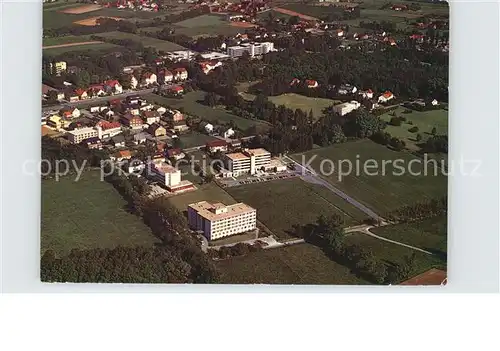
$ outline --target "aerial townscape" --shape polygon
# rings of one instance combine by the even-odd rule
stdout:
[[[447,222],[449,5],[437,0],[390,1],[382,0],[236,0],[229,2],[214,0],[44,0],[41,99],[41,151],[42,203],[41,226],[41,280],[45,282],[255,284],[410,285],[444,285],[447,278]]]

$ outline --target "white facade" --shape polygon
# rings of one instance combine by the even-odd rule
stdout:
[[[266,150],[261,148],[259,149],[248,149],[244,150],[240,153],[233,153],[224,155],[224,162],[227,170],[231,172],[236,176],[247,173],[254,174],[259,170],[263,168],[265,169],[269,168],[271,161],[271,154]]]
[[[350,101],[352,102],[348,102],[332,106],[333,110],[341,116],[343,116],[359,108],[360,107],[360,103],[356,101]]]
[[[224,132],[224,138],[227,139],[231,137],[235,134],[234,130],[231,128],[228,129],[228,130]]]
[[[227,54],[232,58],[234,58],[242,56],[244,52],[248,52],[251,57],[257,56],[269,53],[269,52],[274,51],[274,44],[271,42],[263,42],[261,43],[244,43],[240,45],[236,46],[232,46],[227,48]]]
[[[91,127],[85,127],[87,128],[83,128],[72,130],[74,131],[69,131],[67,135],[69,141],[75,144],[77,144],[81,142],[86,139],[93,137],[98,137],[98,132],[95,128]]]
[[[212,204],[205,201],[188,205],[188,223],[191,228],[198,231],[202,231],[205,237],[209,240],[214,240],[233,235],[253,230],[256,228],[256,210],[248,205],[241,203],[228,206],[221,203],[216,203]]]
[[[136,76],[131,76],[130,79],[130,85],[132,89],[136,89],[137,88],[138,82],[137,78],[134,77]]]
[[[177,186],[181,183],[181,171],[170,165],[165,163],[158,163],[150,162],[148,169],[152,178],[160,182],[169,188]]]

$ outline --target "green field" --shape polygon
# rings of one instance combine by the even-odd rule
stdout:
[[[194,203],[202,201],[214,202],[219,202],[223,203],[227,205],[235,204],[236,202],[231,196],[218,186],[213,183],[209,183],[198,187],[195,191],[173,196],[169,198],[169,202],[173,205],[180,211],[184,212],[187,211],[188,205]]]
[[[181,50],[185,50],[185,48],[177,44],[170,42],[150,37],[144,36],[128,33],[113,31],[114,32],[100,33],[96,35],[98,36],[111,39],[129,39],[138,42],[142,43],[146,47],[152,47],[158,50],[169,51]]]
[[[389,266],[395,264],[401,264],[405,262],[405,257],[409,257],[414,253],[416,254],[415,267],[409,276],[412,277],[428,270],[431,268],[437,268],[446,270],[446,260],[437,255],[430,255],[399,245],[374,238],[362,233],[353,233],[346,236],[344,243],[347,245],[357,245],[371,251],[374,256]]]
[[[382,237],[408,244],[438,254],[446,255],[447,249],[447,221],[446,217],[436,217],[410,223],[399,224],[371,229],[372,232]]]
[[[43,46],[49,46],[67,44],[82,42],[92,41],[91,37],[90,35],[74,36],[69,35],[71,36],[66,36],[50,38],[43,38]]]
[[[421,142],[425,142],[431,135],[432,129],[436,126],[437,134],[444,135],[448,135],[448,111],[442,109],[422,112],[414,110],[412,113],[401,113],[407,109],[403,107],[399,107],[394,111],[388,112],[380,116],[380,118],[388,123],[393,116],[391,114],[395,112],[398,117],[405,117],[407,121],[398,126],[387,125],[385,131],[396,137],[403,139],[406,143],[408,148],[412,150],[418,150],[416,138],[417,134],[421,134],[422,138]],[[415,126],[419,128],[419,132],[413,133],[409,132],[409,129]],[[409,120],[413,123],[412,125],[408,124]]]
[[[300,109],[307,113],[312,109],[313,114],[316,119],[323,115],[323,109],[335,104],[337,101],[329,99],[308,97],[299,94],[291,93],[286,93],[281,95],[269,97],[269,100],[278,106],[280,105],[284,105],[289,108],[294,110],[296,109]]]
[[[175,23],[175,28],[176,34],[181,34],[193,37],[224,35],[235,35],[240,32],[243,33],[246,29],[240,28],[232,27],[229,22],[225,20],[223,16],[214,15],[210,15],[203,15],[193,18],[187,19],[183,21]]]
[[[206,92],[200,91],[194,91],[184,95],[183,99],[170,98],[164,97],[154,94],[147,95],[146,98],[158,104],[178,109],[183,108],[185,113],[193,115],[210,121],[217,124],[228,124],[232,119],[238,128],[245,130],[253,126],[257,126],[261,131],[266,130],[269,128],[267,124],[263,122],[244,118],[231,114],[224,110],[212,108],[199,102],[203,100]]]
[[[93,171],[84,173],[78,182],[74,182],[74,176],[68,176],[58,181],[52,180],[42,180],[41,243],[41,252],[51,248],[57,255],[67,253],[74,248],[80,249],[97,248],[112,248],[119,245],[126,246],[151,246],[158,241],[140,218],[128,213],[125,208],[126,203],[118,192],[109,183],[100,181],[100,172]]]
[[[204,145],[208,142],[215,140],[217,140],[217,138],[204,134],[192,131],[187,134],[180,135],[180,139],[182,143],[182,148],[190,148],[202,145]]]
[[[269,228],[279,239],[286,240],[295,237],[294,226],[315,223],[319,215],[339,214],[343,217],[346,225],[357,223],[366,218],[364,214],[327,190],[319,185],[307,183],[298,178],[289,179],[258,183],[227,188],[228,193],[239,202],[243,202],[257,209],[257,218]]]
[[[310,164],[324,179],[382,215],[403,206],[447,195],[447,178],[440,172],[435,176],[429,165],[427,175],[423,175],[424,164],[416,162],[409,164],[410,160],[421,160],[407,152],[399,152],[391,150],[386,147],[365,139],[312,150],[302,154],[296,154],[291,156],[300,163],[304,163],[301,155],[305,155],[305,163],[315,157]],[[320,167],[324,158],[333,162],[334,172],[332,173],[331,163],[323,163],[323,174]],[[345,175],[339,180],[339,167]],[[349,163],[353,169],[349,173]],[[408,171],[410,167],[413,175]],[[394,160],[398,160],[395,166]]]
[[[307,244],[300,244],[284,248],[264,250],[252,253],[245,256],[232,258],[217,262],[216,266],[221,275],[221,282],[228,284],[320,284],[353,285],[369,284],[369,283],[357,277],[347,268],[329,259],[320,248]]]
[[[65,47],[51,48],[43,49],[43,54],[49,56],[57,56],[69,52],[86,52],[90,51],[103,53],[108,52],[114,49],[121,49],[122,47],[113,44],[107,43],[94,43],[96,44],[81,45]]]
[[[176,26],[190,28],[210,26],[215,26],[222,25],[228,23],[222,16],[205,14],[207,15],[203,15],[196,17],[187,19],[183,21],[175,23]]]

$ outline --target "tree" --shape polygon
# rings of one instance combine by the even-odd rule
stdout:
[[[363,109],[359,109],[354,111],[354,118],[350,120],[350,124],[348,128],[353,135],[362,138],[369,137],[385,128],[385,123],[377,116],[373,116]]]
[[[436,135],[437,131],[436,127],[433,127],[431,131],[431,133],[432,135]]]
[[[300,21],[299,17],[297,16],[293,16],[289,18],[288,23],[290,25],[297,25]]]
[[[422,139],[422,135],[421,134],[417,134],[416,138],[417,142],[420,142]]]
[[[336,124],[332,126],[331,134],[332,132],[331,142],[334,143],[342,143],[346,141],[347,141],[347,137],[345,135],[343,130],[341,126],[337,124]]]
[[[209,106],[212,107],[216,106],[218,102],[218,100],[217,95],[213,92],[209,92],[205,95],[204,99],[204,103]]]

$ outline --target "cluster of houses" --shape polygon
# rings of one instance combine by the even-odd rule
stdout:
[[[152,12],[158,12],[160,8],[159,3],[149,0],[119,0],[115,2],[108,2],[103,6],[109,8],[126,9],[135,10],[141,11]]]

